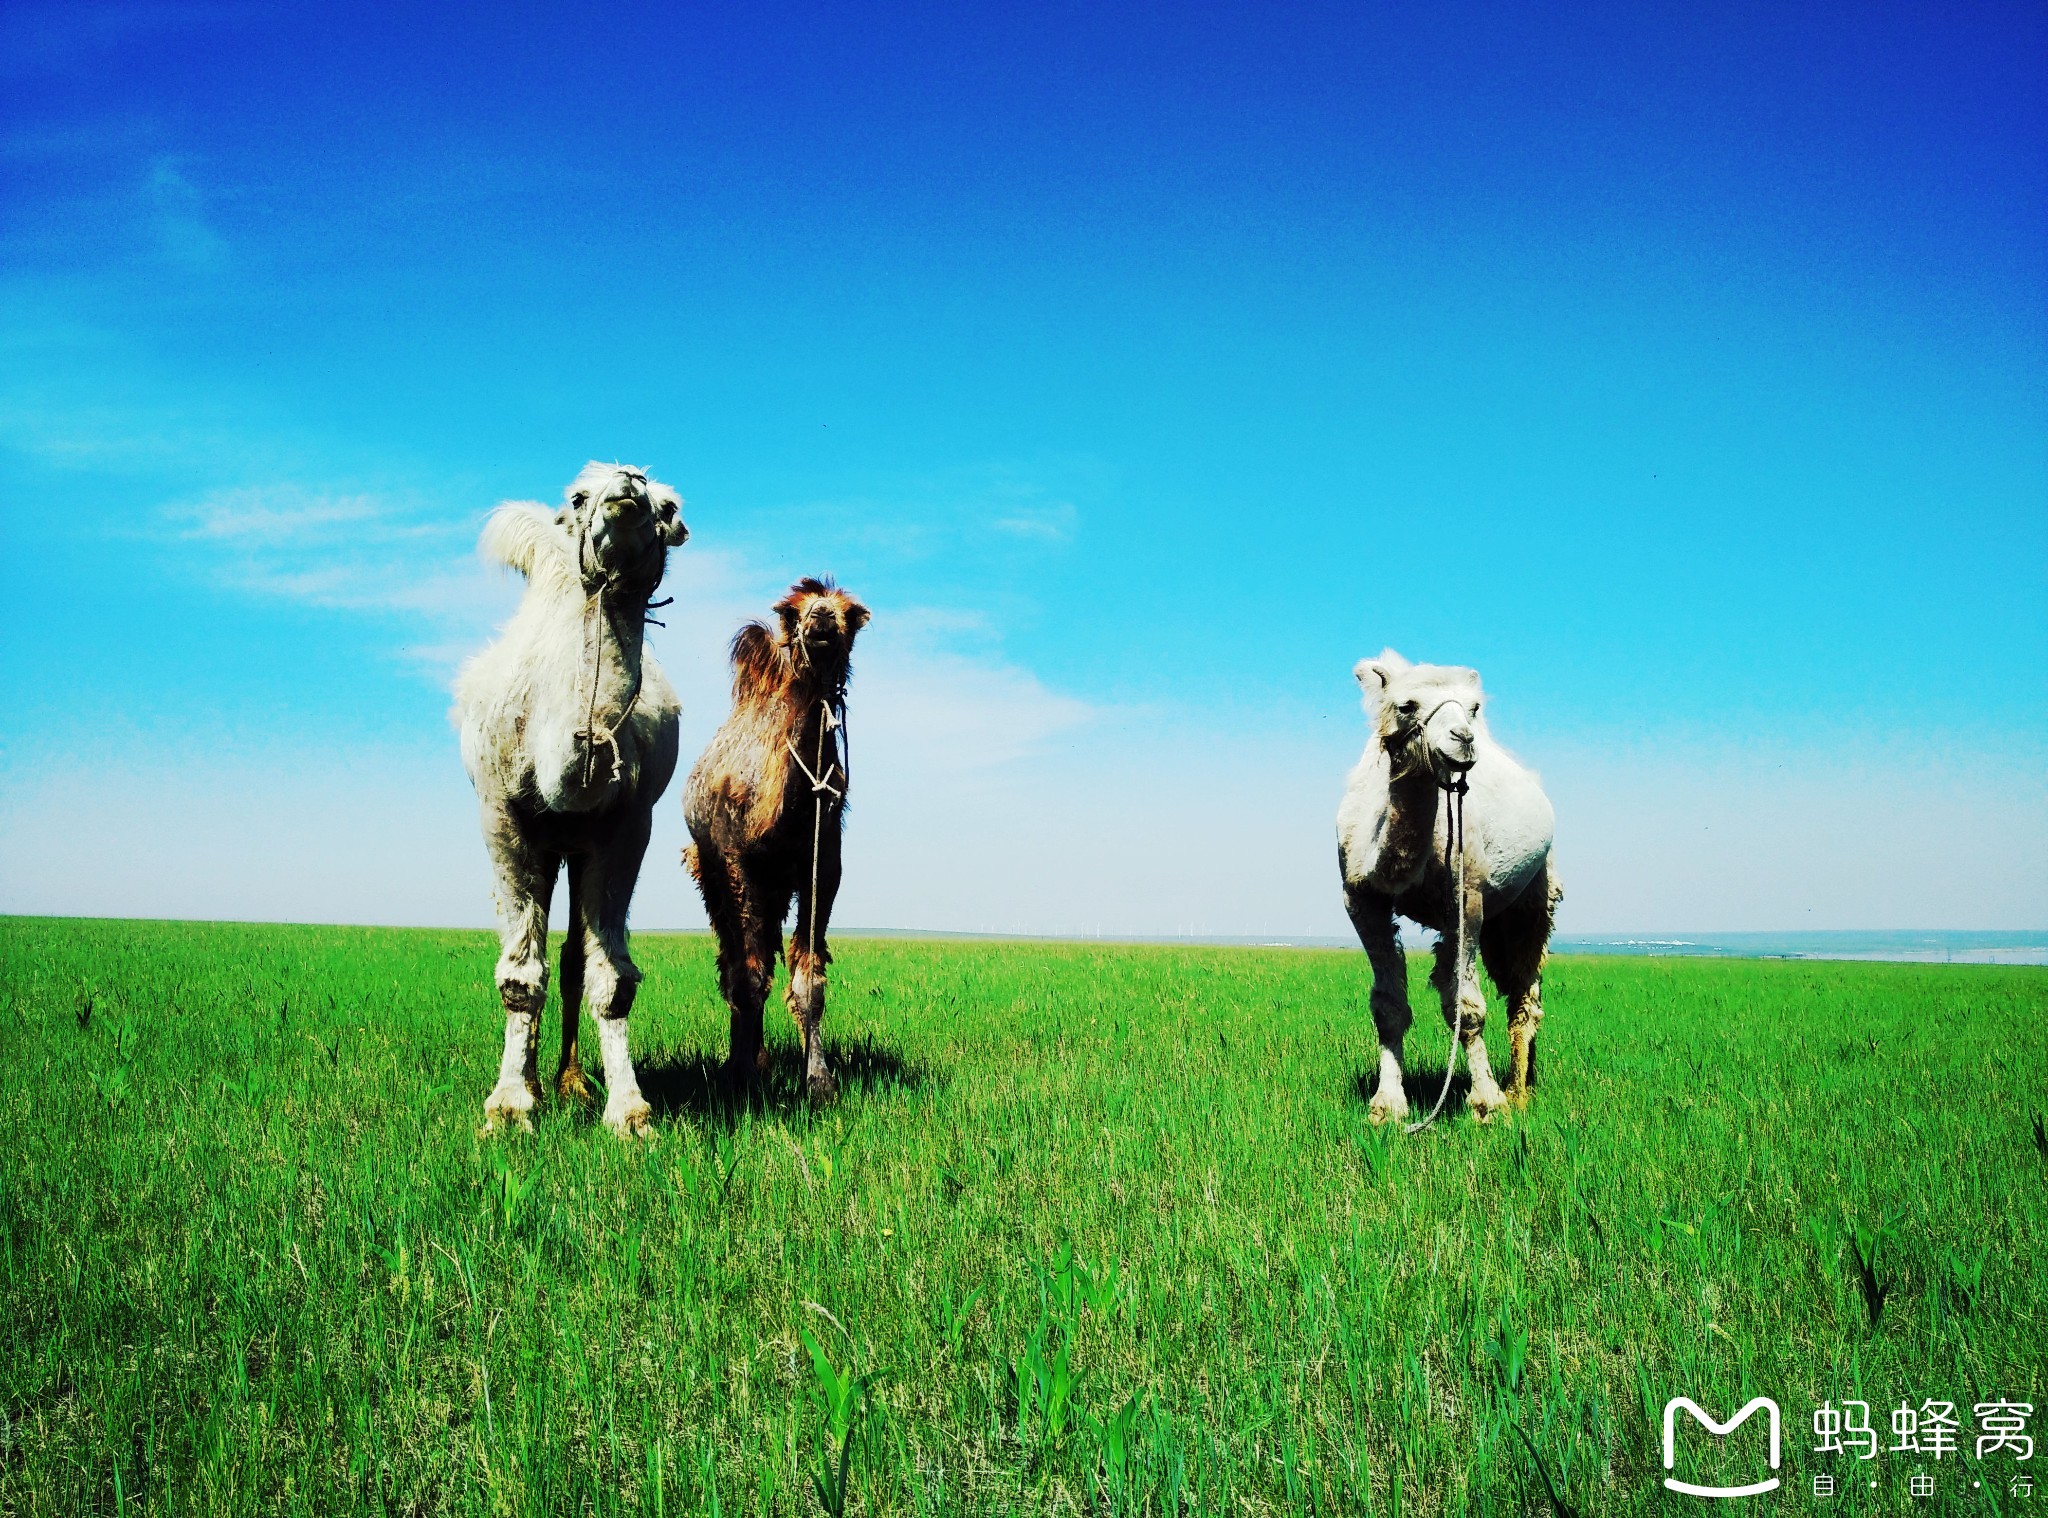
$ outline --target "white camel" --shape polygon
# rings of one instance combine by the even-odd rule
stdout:
[[[493,865],[502,950],[494,978],[508,1019],[500,1073],[485,1103],[486,1126],[529,1127],[537,1098],[536,1049],[547,980],[547,922],[556,874],[567,861],[570,903],[561,954],[562,1048],[557,1094],[585,1104],[593,1099],[578,1057],[578,1007],[586,991],[598,1024],[607,1096],[603,1119],[621,1137],[644,1133],[652,1112],[637,1087],[626,1030],[640,974],[628,955],[627,913],[658,802],[677,766],[679,701],[643,641],[649,602],[665,571],[667,551],[687,538],[678,494],[635,468],[591,462],[576,477],[557,512],[532,502],[508,502],[495,509],[480,535],[480,553],[525,575],[523,601],[497,641],[465,664],[454,691],[463,762],[479,797],[485,842]]]
[[[1379,1078],[1368,1114],[1375,1124],[1404,1119],[1409,1109],[1401,1078],[1403,1042],[1412,1017],[1395,913],[1439,933],[1434,976],[1447,1023],[1465,1051],[1471,1078],[1469,1105],[1482,1122],[1508,1102],[1523,1103],[1533,1074],[1534,1042],[1542,1015],[1540,977],[1560,890],[1551,862],[1554,814],[1538,780],[1493,740],[1481,715],[1482,693],[1477,672],[1457,666],[1412,665],[1391,649],[1354,667],[1375,731],[1351,775],[1337,816],[1339,849],[1348,911],[1374,970],[1371,1007],[1379,1042]],[[1507,1003],[1513,1064],[1506,1094],[1490,1071],[1482,1035],[1486,1010],[1475,967],[1476,951]],[[1458,880],[1465,890],[1462,929],[1454,908]],[[1453,853],[1450,836],[1462,811],[1461,846]]]

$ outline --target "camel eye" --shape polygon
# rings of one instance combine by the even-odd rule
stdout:
[[[1403,714],[1414,715],[1419,709],[1419,703],[1414,700],[1407,700],[1399,703],[1399,709]]]

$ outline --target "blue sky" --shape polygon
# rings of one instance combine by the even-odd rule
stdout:
[[[1348,668],[1382,646],[1483,671],[1498,735],[1541,769],[1558,803],[1568,929],[2041,926],[2048,919],[2048,24],[2038,6],[1468,7],[1101,7],[355,8],[18,3],[0,13],[0,617],[0,910],[483,922],[486,874],[446,715],[448,674],[513,602],[469,551],[483,511],[503,497],[553,498],[586,457],[636,460],[683,491],[694,539],[674,560],[675,619],[656,644],[683,688],[691,754],[723,714],[723,641],[798,572],[832,571],[877,609],[858,662],[847,925],[1117,932],[1342,933],[1330,817],[1364,735]],[[635,916],[648,927],[701,922],[674,860],[680,807],[668,798]]]

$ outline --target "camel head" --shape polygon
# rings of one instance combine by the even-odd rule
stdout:
[[[664,575],[667,549],[681,545],[689,535],[680,515],[682,501],[677,492],[634,467],[593,461],[587,464],[568,488],[558,519],[578,543],[578,567],[588,587],[597,582],[651,594]]]
[[[1476,737],[1484,731],[1480,718],[1483,695],[1477,671],[1462,667],[1412,664],[1390,648],[1374,659],[1360,661],[1353,671],[1364,693],[1365,710],[1376,720],[1378,737],[1392,759],[1395,778],[1423,771],[1442,786],[1470,769],[1477,759]]]
[[[828,580],[809,577],[799,580],[773,608],[779,621],[776,636],[795,669],[812,671],[830,683],[843,682],[855,636],[870,619],[868,608]]]

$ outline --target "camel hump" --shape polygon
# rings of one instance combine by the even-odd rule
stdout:
[[[537,568],[561,556],[566,547],[552,513],[538,503],[513,501],[500,504],[487,518],[479,538],[479,553],[487,560],[516,570],[532,579]]]

